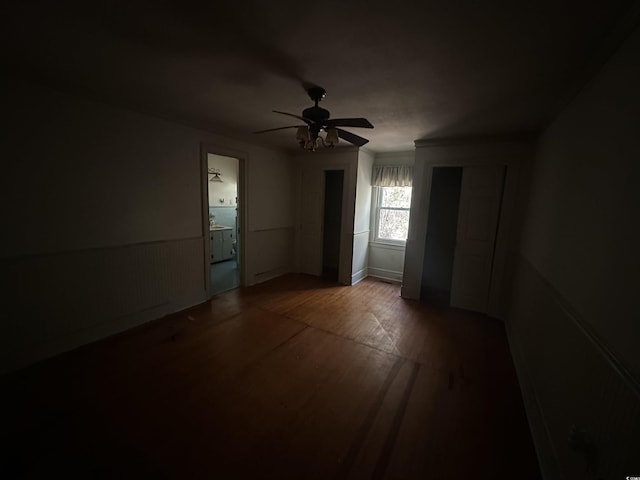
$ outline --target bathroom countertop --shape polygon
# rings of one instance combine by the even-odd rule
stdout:
[[[232,227],[229,227],[220,225],[216,225],[214,226],[210,226],[209,230],[212,231],[219,231],[228,230],[232,230]]]

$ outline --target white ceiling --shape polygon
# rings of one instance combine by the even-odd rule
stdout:
[[[295,129],[253,136],[252,131],[295,124],[296,120],[270,112],[275,109],[298,114],[312,103],[301,85],[303,81],[321,85],[329,92],[321,105],[331,111],[332,118],[366,116],[375,126],[375,130],[346,129],[371,139],[368,147],[376,152],[409,149],[417,139],[465,137],[539,131],[554,115],[611,29],[630,6],[629,0],[585,1],[545,0],[497,1],[353,1],[349,2],[255,1],[209,2],[135,0],[110,2],[23,2],[2,12],[8,63],[18,74],[69,91],[278,148],[295,148]]]

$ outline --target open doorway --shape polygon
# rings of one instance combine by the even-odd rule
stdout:
[[[463,167],[433,167],[427,230],[428,234],[425,240],[425,248],[420,300],[440,306],[450,306],[451,288],[453,276],[459,208],[459,202],[463,171]]]
[[[241,261],[239,209],[240,159],[207,152],[207,195],[209,238],[209,291],[212,295],[236,288],[241,284],[240,274],[241,270],[240,265]]]
[[[323,229],[323,248],[322,269],[323,277],[337,282],[339,278],[340,252],[341,240],[342,208],[344,174],[344,170],[327,170],[325,174],[324,208]]]

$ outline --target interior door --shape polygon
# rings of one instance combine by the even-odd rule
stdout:
[[[504,166],[483,166],[479,167],[464,167],[460,197],[451,296],[451,306],[486,313],[492,270],[495,241],[501,204],[505,170]]]
[[[302,191],[300,237],[300,266],[303,273],[319,276],[322,274],[322,268],[323,234],[322,230],[323,220],[323,206],[324,196],[323,171],[317,168],[307,167],[302,170]]]

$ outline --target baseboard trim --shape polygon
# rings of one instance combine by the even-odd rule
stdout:
[[[281,267],[263,272],[253,274],[253,281],[247,286],[255,285],[278,277],[286,274],[292,272],[291,267],[287,266],[285,267]]]
[[[554,444],[537,394],[521,350],[513,338],[508,328],[506,330],[509,346],[517,373],[521,393],[525,407],[525,411],[535,448],[542,477],[546,480],[564,480],[564,476],[562,475],[557,453],[554,448]]]
[[[351,286],[355,285],[361,281],[368,276],[368,268],[364,267],[366,268],[360,270],[352,275],[351,280]]]
[[[403,279],[403,271],[397,271],[379,268],[369,267],[369,276],[377,278],[401,283]]]

